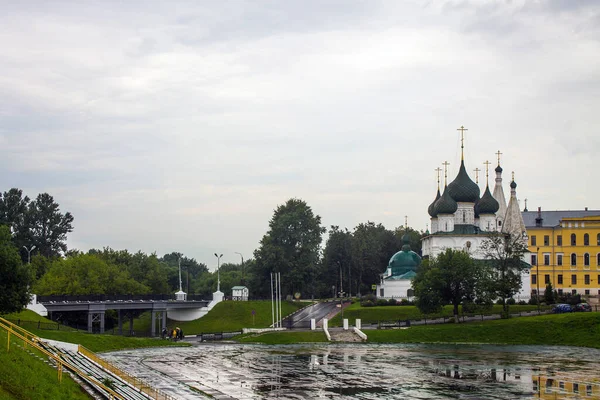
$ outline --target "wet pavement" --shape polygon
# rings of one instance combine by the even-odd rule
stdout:
[[[131,373],[146,380],[177,399],[203,398],[202,393],[221,399],[443,399],[600,399],[600,350],[565,347],[526,346],[365,344],[319,344],[276,346],[229,344],[203,344],[187,348],[146,349],[108,353],[101,355]]]

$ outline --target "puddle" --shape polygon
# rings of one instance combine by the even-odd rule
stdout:
[[[596,360],[600,359],[600,350],[577,348],[536,346],[363,344],[297,345],[279,346],[202,344],[191,348],[147,349],[117,352],[103,355],[108,359],[121,365],[124,369],[153,383],[166,392],[182,399],[199,398],[199,390],[219,398],[250,399],[463,399],[600,399],[600,380]]]

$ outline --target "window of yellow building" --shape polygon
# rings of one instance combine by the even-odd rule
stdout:
[[[576,234],[572,233],[574,234],[571,234],[571,246],[576,246]]]
[[[585,246],[589,246],[589,235],[590,234],[586,233],[584,235],[584,244]]]
[[[557,244],[558,246],[562,246],[562,235],[557,235]],[[600,240],[600,234],[599,236],[599,242]]]

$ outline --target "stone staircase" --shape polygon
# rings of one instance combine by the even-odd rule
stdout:
[[[344,342],[346,343],[350,342],[362,342],[362,339],[355,333],[354,333],[353,329],[345,330],[341,329],[337,330],[330,330],[329,332],[331,336],[331,342]]]

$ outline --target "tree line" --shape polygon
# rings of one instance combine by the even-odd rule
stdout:
[[[67,250],[66,235],[73,230],[73,217],[69,212],[61,213],[59,206],[49,194],[44,193],[31,200],[19,189],[14,188],[0,195],[0,221],[1,269],[4,285],[1,293],[10,293],[8,276],[20,281],[12,288],[28,288],[40,295],[137,294],[169,294],[179,290],[179,285],[185,292],[210,298],[217,285],[217,271],[209,272],[205,264],[176,252],[163,255],[137,253],[105,247],[82,252],[75,249]],[[421,253],[421,238],[428,233],[401,226],[391,230],[375,222],[360,223],[352,230],[335,226],[325,229],[320,218],[304,200],[293,198],[275,209],[267,231],[260,241],[253,258],[243,263],[225,263],[220,268],[221,288],[227,296],[235,285],[248,286],[252,298],[270,298],[271,273],[281,273],[282,296],[309,298],[356,296],[372,293],[372,285],[378,283],[392,255],[401,249],[403,235],[408,234],[412,250]],[[425,311],[432,311],[446,304],[453,304],[456,313],[460,304],[486,303],[497,298],[507,300],[520,289],[521,257],[527,245],[510,245],[499,235],[485,241],[482,250],[489,262],[476,262],[467,253],[448,250],[435,259],[425,261],[413,283],[418,306]],[[9,301],[14,306],[2,305],[0,311],[14,309],[24,298],[20,292]],[[179,276],[179,266],[182,270],[181,283]],[[328,239],[322,247],[324,234]]]

